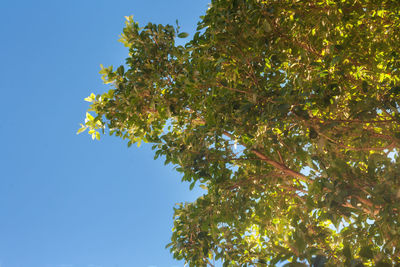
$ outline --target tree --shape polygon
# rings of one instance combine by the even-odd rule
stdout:
[[[304,266],[308,263],[314,266],[389,266],[400,263],[400,158],[400,6],[398,0],[322,0],[310,1],[288,0],[213,0],[192,39],[183,46],[175,44],[175,37],[187,38],[187,33],[179,33],[179,26],[149,24],[142,28],[131,17],[127,18],[121,41],[130,50],[125,66],[101,68],[104,82],[111,84],[112,89],[106,93],[87,97],[91,104],[86,120],[80,131],[88,129],[93,138],[99,138],[99,132],[109,128],[109,133],[127,140],[129,145],[143,141],[152,143],[156,158],[162,155],[167,163],[173,164],[192,188],[197,183],[207,192],[193,203],[181,204],[175,211],[172,241],[168,246],[176,259],[183,259],[191,266],[212,266],[212,261],[220,259],[227,266],[274,266],[280,262],[290,262],[287,266]]]

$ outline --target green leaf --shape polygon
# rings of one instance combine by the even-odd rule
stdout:
[[[173,246],[173,244],[175,243],[172,242],[168,243],[165,247],[165,248],[169,248],[169,247]]]
[[[192,190],[194,188],[195,184],[195,182],[192,182],[190,185],[189,189]]]
[[[185,38],[189,36],[189,34],[185,32],[182,32],[178,34],[178,37],[181,38]]]
[[[92,93],[90,96],[85,98],[84,100],[88,102],[93,102],[94,101],[96,96]]]
[[[263,25],[263,27],[266,32],[270,32],[272,30],[271,26],[268,21],[264,20]]]
[[[87,112],[86,115],[87,122],[88,121],[93,121],[94,119],[94,118],[91,114]]]
[[[208,187],[206,185],[202,184],[200,184],[200,188],[205,189],[203,190],[208,190]]]
[[[123,67],[122,65],[117,68],[117,73],[121,76],[123,76],[124,72],[124,65]]]
[[[82,128],[78,129],[77,134],[79,134],[86,130],[88,128],[82,124],[81,125],[80,123],[81,127]]]

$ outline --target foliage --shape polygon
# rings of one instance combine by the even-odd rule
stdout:
[[[198,24],[198,30],[185,46],[175,44],[175,37],[188,37],[172,26],[149,24],[142,28],[128,16],[121,40],[130,50],[125,66],[102,68],[103,79],[113,87],[109,92],[88,97],[94,117],[89,114],[81,130],[89,129],[94,139],[98,130],[127,139],[129,145],[143,141],[152,143],[156,158],[162,156],[182,174],[182,180],[190,182],[192,188],[197,182],[207,192],[193,203],[182,204],[175,208],[172,242],[168,245],[176,259],[183,259],[191,266],[206,266],[219,259],[227,266],[274,266],[280,262],[290,262],[287,266],[363,266],[389,266],[400,263],[400,161],[398,153],[400,145],[400,6],[398,0],[322,0],[310,1],[288,0],[213,0],[206,14]]]

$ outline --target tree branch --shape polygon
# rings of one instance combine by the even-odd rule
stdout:
[[[257,156],[260,159],[268,163],[281,171],[286,174],[290,176],[293,176],[304,182],[309,183],[313,183],[313,180],[310,179],[304,175],[289,168],[285,165],[278,162],[270,158],[263,154],[259,151],[255,149],[251,149],[251,152]]]
[[[304,182],[309,183],[313,183],[313,180],[310,179],[306,176],[289,168],[285,165],[278,162],[270,158],[259,151],[255,149],[251,149],[250,151],[260,159],[263,161],[268,163],[284,173],[290,176],[291,176],[295,177]],[[227,132],[224,132],[224,135],[228,136],[229,138],[233,139],[234,137],[233,135]]]

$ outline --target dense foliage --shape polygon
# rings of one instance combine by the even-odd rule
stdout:
[[[400,159],[398,154],[400,143],[400,6],[399,0],[320,0],[310,1],[286,0],[213,0],[206,14],[198,24],[198,30],[185,46],[175,45],[175,37],[187,38],[187,33],[179,33],[179,27],[150,24],[142,28],[128,16],[121,40],[130,50],[125,66],[103,68],[101,72],[105,82],[113,86],[109,92],[88,97],[91,107],[81,131],[88,129],[93,138],[99,138],[98,130],[129,140],[128,145],[141,141],[153,143],[156,158],[162,155],[167,163],[172,163],[193,188],[196,182],[207,192],[193,203],[185,203],[175,208],[173,236],[169,246],[175,259],[183,259],[191,266],[206,266],[219,259],[227,266],[274,266],[280,262],[287,262],[291,266],[388,266],[400,263]]]

